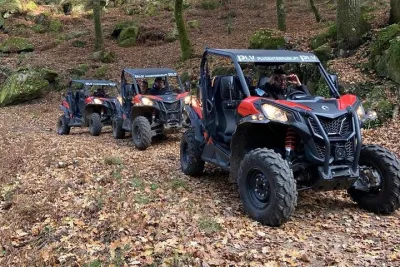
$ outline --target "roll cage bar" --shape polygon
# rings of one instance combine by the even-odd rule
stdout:
[[[340,98],[340,94],[335,86],[331,76],[326,71],[319,60],[314,54],[310,53],[285,50],[268,50],[234,49],[216,49],[206,48],[201,60],[200,73],[201,74],[200,83],[203,97],[202,98],[202,104],[205,108],[208,97],[208,82],[210,79],[207,61],[207,57],[209,54],[223,57],[231,59],[234,65],[244,93],[248,97],[251,95],[242,70],[239,64],[243,62],[254,63],[273,63],[277,64],[286,63],[313,63],[317,65],[328,84],[330,92],[335,98]]]

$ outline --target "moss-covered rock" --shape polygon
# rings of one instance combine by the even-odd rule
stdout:
[[[87,43],[84,41],[79,40],[75,40],[72,42],[72,46],[75,47],[81,48],[85,47]]]
[[[397,37],[390,41],[389,44],[390,45],[388,49],[384,51],[382,55],[378,57],[375,64],[375,68],[378,74],[382,76],[386,76],[396,83],[400,84],[400,36]]]
[[[375,61],[375,57],[383,54],[383,52],[387,50],[389,48],[391,40],[398,36],[400,36],[400,25],[398,24],[393,24],[383,29],[379,32],[379,33],[376,38],[373,42],[370,49],[370,54],[372,61]]]
[[[318,57],[320,61],[324,64],[329,60],[333,58],[332,48],[330,47],[329,43],[326,43],[313,50],[314,54]]]
[[[286,43],[286,42],[283,36],[279,33],[269,29],[261,29],[253,34],[253,35],[250,39],[250,44],[249,48],[252,49],[276,49],[285,47]]]
[[[76,31],[70,32],[65,35],[65,40],[69,40],[78,38],[89,34],[89,32],[87,31],[82,31],[78,30]]]
[[[40,24],[37,24],[33,25],[31,29],[35,32],[38,33],[43,33],[47,32],[48,28],[45,26]]]
[[[63,30],[63,26],[61,21],[57,19],[56,19],[49,21],[49,31],[54,32],[61,32]]]
[[[97,79],[105,79],[107,76],[108,69],[107,65],[104,65],[102,66],[97,69],[96,70],[94,76]]]
[[[23,52],[32,52],[34,49],[34,47],[27,39],[18,37],[12,37],[8,38],[0,44],[0,52],[5,53],[13,53],[18,52],[16,53]]]
[[[19,0],[0,0],[0,14],[9,13],[16,13],[21,12],[23,7],[21,1]]]
[[[190,20],[192,21],[188,21],[188,26],[193,29],[198,29],[200,25],[199,21],[197,20]]]
[[[118,38],[121,32],[125,29],[131,27],[138,27],[138,23],[135,21],[122,21],[124,22],[120,22],[115,25],[113,31],[111,35],[115,38]]]
[[[34,11],[38,8],[37,4],[33,1],[28,1],[24,6],[24,10],[28,12],[30,11]]]
[[[329,26],[327,30],[321,33],[314,37],[311,41],[311,48],[314,49],[315,49],[325,44],[326,43],[336,39],[337,34],[337,30],[336,23],[335,23],[330,26]]]
[[[86,64],[80,64],[75,68],[71,70],[70,69],[70,74],[71,74],[73,78],[77,79],[82,77],[86,74],[89,69],[89,66]]]
[[[90,9],[88,1],[76,0],[62,0],[60,3],[62,9],[64,13],[65,14],[67,15],[71,14],[75,14],[79,15],[83,14]]]
[[[92,54],[92,59],[96,61],[100,61],[104,63],[110,63],[114,62],[116,58],[116,54],[112,51],[97,51]]]
[[[0,66],[0,85],[3,84],[12,73],[12,70],[6,67]]]
[[[168,32],[165,36],[165,41],[169,42],[173,42],[177,40],[179,36],[179,32],[178,34],[177,28],[174,28],[174,29]]]
[[[43,72],[32,70],[28,70],[24,69],[12,74],[7,79],[0,92],[0,106],[4,106],[12,104],[16,104],[20,103],[41,97],[49,88],[49,81],[43,78]]]
[[[139,29],[137,26],[131,26],[122,30],[120,34],[119,33],[118,42],[119,46],[123,47],[127,47],[132,46],[136,44],[136,40],[138,35]]]

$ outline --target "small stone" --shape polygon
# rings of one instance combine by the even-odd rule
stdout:
[[[63,168],[67,167],[67,164],[64,162],[60,162],[62,161],[58,162],[57,167],[59,168]]]

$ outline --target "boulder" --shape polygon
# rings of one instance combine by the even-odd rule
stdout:
[[[17,13],[21,11],[23,7],[21,1],[19,0],[0,0],[0,14],[9,13]]]
[[[5,83],[2,87],[0,93],[0,106],[4,106],[12,104],[16,104],[20,103],[41,97],[49,88],[49,81],[44,78],[43,72],[35,70],[23,69],[25,70],[20,70],[10,75],[7,79]]]
[[[192,21],[188,21],[188,25],[189,27],[194,29],[198,29],[200,25],[198,20],[190,20]]]
[[[19,37],[9,37],[1,43],[0,44],[0,52],[5,53],[9,53],[32,52],[34,49],[34,47],[27,39]]]
[[[329,43],[326,43],[313,50],[314,53],[319,59],[323,64],[327,63],[327,61],[333,58],[333,50],[330,46]]]
[[[131,27],[138,27],[138,23],[135,21],[122,21],[124,22],[117,23],[114,27],[113,31],[111,35],[115,38],[118,38],[121,32],[125,29]]]
[[[269,29],[262,29],[260,30],[255,32],[251,38],[250,39],[250,44],[249,48],[252,49],[273,49],[284,48],[286,44],[286,42],[283,36],[279,33]]]
[[[118,42],[119,46],[123,47],[127,47],[135,45],[138,34],[139,31],[137,26],[131,26],[122,30],[120,34],[119,33]]]

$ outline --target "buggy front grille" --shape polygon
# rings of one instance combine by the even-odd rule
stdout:
[[[329,156],[334,156],[335,150],[336,147],[341,146],[339,147],[344,147],[346,152],[346,158],[348,161],[352,161],[354,156],[355,148],[355,141],[354,137],[349,140],[345,142],[335,142],[331,144],[331,155]],[[315,144],[318,157],[322,160],[324,160],[325,156],[326,148],[324,144],[316,142]]]
[[[352,133],[352,117],[346,114],[337,118],[332,119],[324,117],[318,116],[317,117],[321,124],[323,128],[323,129],[328,136],[329,137],[343,137],[347,136],[351,131]],[[317,122],[312,118],[310,116],[309,121],[309,123],[311,127],[314,134],[322,139],[322,135],[321,130],[318,126]]]
[[[177,102],[169,103],[163,103],[165,107],[166,111],[173,112],[179,112],[181,108],[181,101],[175,101]]]

